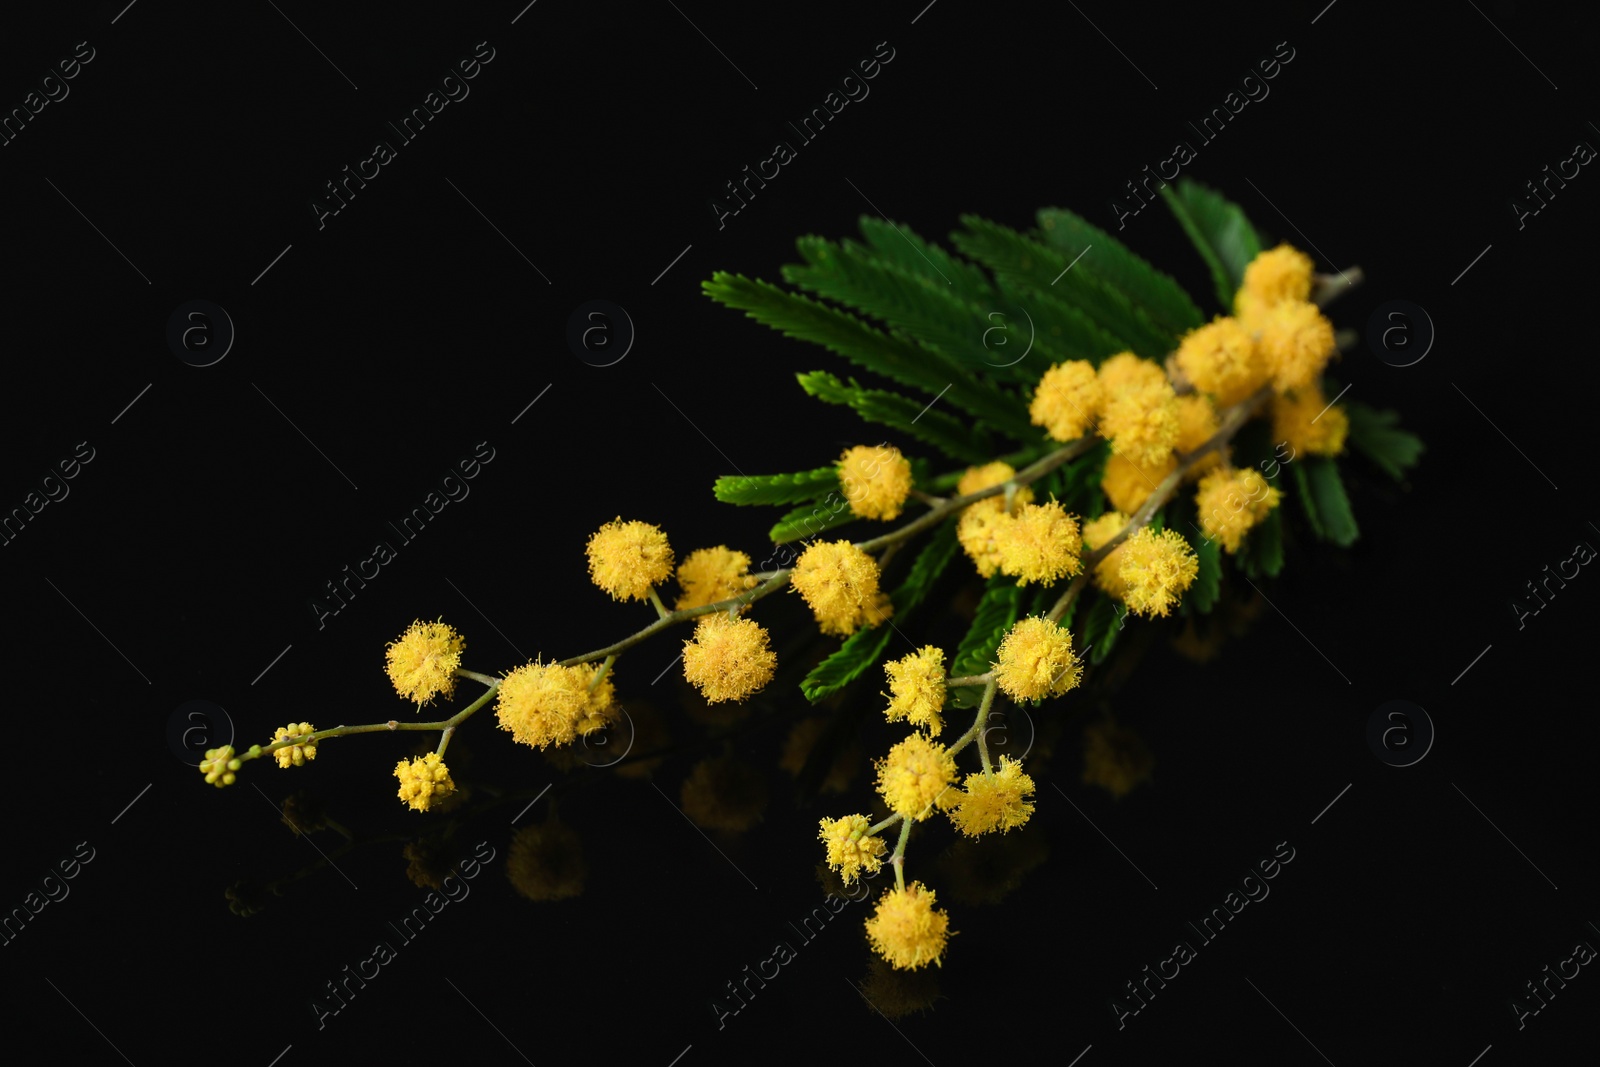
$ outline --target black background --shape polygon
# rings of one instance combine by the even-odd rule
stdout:
[[[398,4],[335,14],[301,4],[184,5],[142,1],[63,6],[13,23],[0,44],[0,108],[19,106],[34,81],[86,39],[96,56],[0,155],[7,208],[7,389],[0,505],[9,511],[84,440],[95,458],[0,554],[9,626],[5,910],[84,840],[96,851],[70,888],[3,948],[9,1036],[82,1063],[294,1063],[445,1053],[492,1063],[818,1061],[839,1055],[920,1063],[1032,1051],[1091,1067],[1178,1055],[1254,1063],[1526,1063],[1591,1045],[1598,984],[1587,968],[1520,1031],[1506,1002],[1596,930],[1591,590],[1586,571],[1519,630],[1510,598],[1583,541],[1593,542],[1592,236],[1600,194],[1586,168],[1519,229],[1511,198],[1595,130],[1590,17],[1528,4],[1169,5],[779,4]],[[1163,206],[1117,223],[1108,202],[1285,40],[1295,58],[1185,172],[1240,203],[1263,232],[1367,278],[1329,309],[1336,326],[1364,331],[1374,307],[1397,298],[1425,307],[1439,335],[1426,360],[1396,369],[1359,344],[1337,367],[1355,400],[1399,410],[1429,449],[1403,489],[1356,460],[1348,477],[1363,539],[1346,552],[1299,537],[1254,629],[1203,669],[1156,647],[1113,705],[1154,750],[1155,778],[1120,802],[1082,783],[1071,737],[1040,772],[1035,823],[1051,858],[997,907],[947,904],[955,928],[933,1012],[886,1022],[856,993],[869,959],[855,903],[720,1030],[710,1001],[818,904],[816,819],[870,804],[865,767],[846,796],[801,804],[776,755],[804,703],[788,675],[724,738],[683,713],[669,634],[618,661],[619,696],[658,704],[679,747],[648,783],[582,767],[565,775],[478,719],[451,746],[484,779],[553,798],[588,850],[587,892],[557,905],[524,902],[503,878],[512,802],[461,830],[498,850],[485,875],[320,1031],[310,1000],[418,901],[395,840],[356,849],[247,920],[230,915],[222,892],[236,880],[277,878],[318,858],[277,821],[276,803],[306,785],[365,835],[413,834],[427,818],[397,804],[391,770],[416,737],[330,741],[309,769],[249,764],[235,787],[216,792],[167,750],[168,716],[191,698],[226,707],[244,746],[292,719],[323,726],[407,715],[381,671],[381,649],[414,618],[446,617],[468,635],[468,663],[485,672],[604,645],[650,620],[648,607],[612,603],[586,580],[583,540],[616,514],[662,524],[679,550],[723,542],[760,556],[770,518],[714,502],[716,475],[809,469],[879,432],[800,393],[792,375],[843,363],[708,301],[698,285],[718,268],[776,281],[800,234],[848,237],[866,212],[942,241],[966,211],[1025,229],[1039,206],[1072,207],[1175,276],[1210,312],[1210,278]],[[1271,889],[1120,1031],[1108,1003],[1280,840],[1296,851]],[[773,780],[759,830],[714,846],[671,805],[692,763],[726,744]],[[709,199],[884,40],[895,54],[856,102],[720,230]],[[310,202],[481,40],[495,55],[457,101],[320,230]],[[321,627],[307,603],[483,440],[496,458],[414,543]],[[1366,746],[1367,716],[1391,698],[1424,706],[1439,733],[1423,763],[1395,770]],[[188,367],[163,340],[171,310],[196,297],[226,307],[238,337],[220,364]],[[568,315],[591,298],[626,307],[638,337],[621,363],[587,366],[565,344]],[[805,615],[781,597],[757,612],[803,669]],[[848,697],[871,756],[894,740],[869,681]],[[938,826],[913,841],[908,870],[939,888],[931,863],[952,837]],[[1071,696],[1033,713],[1080,720]]]

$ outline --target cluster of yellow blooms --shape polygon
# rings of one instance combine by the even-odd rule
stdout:
[[[1045,371],[1031,400],[1030,417],[1056,441],[1068,443],[1097,432],[1112,448],[1101,484],[1113,508],[1090,520],[1071,515],[1054,498],[1040,503],[1004,461],[969,468],[956,486],[962,496],[1003,486],[1005,491],[964,507],[957,524],[958,541],[981,575],[1049,586],[1082,571],[1084,554],[1095,553],[1093,584],[1140,616],[1167,617],[1198,576],[1199,557],[1180,532],[1133,526],[1133,516],[1179,466],[1193,483],[1203,535],[1236,554],[1248,530],[1265,520],[1282,495],[1257,470],[1232,468],[1216,445],[1226,409],[1270,393],[1274,435],[1298,451],[1335,456],[1343,447],[1349,420],[1322,397],[1318,378],[1336,349],[1332,327],[1310,300],[1312,263],[1287,244],[1262,254],[1247,269],[1233,317],[1221,317],[1186,334],[1167,368],[1126,351],[1097,366],[1085,360],[1066,361]],[[1020,828],[1032,814],[1033,783],[1016,760],[1003,755],[993,767],[979,740],[984,767],[957,784],[956,752],[982,730],[990,693],[971,732],[948,747],[940,742],[948,683],[944,651],[930,646],[885,665],[889,688],[886,719],[916,728],[877,764],[877,789],[891,816],[875,826],[864,813],[820,820],[827,863],[847,884],[895,863],[897,887],[884,895],[866,928],[874,949],[897,970],[939,963],[950,932],[946,913],[935,909],[933,891],[901,879],[904,844],[909,827],[941,809],[964,836]],[[999,642],[989,674],[960,684],[984,682],[1018,702],[1059,696],[1078,684],[1083,670],[1069,631],[1047,617],[1027,617],[1014,624]],[[1106,785],[1120,796],[1145,772],[1132,749],[1127,760],[1111,759],[1111,732],[1091,730],[1096,766],[1123,767]],[[901,843],[892,855],[878,831],[902,821]]]
[[[893,746],[877,766],[877,790],[892,816],[876,827],[861,813],[819,821],[819,834],[828,864],[847,884],[881,869],[889,845],[874,832],[898,820],[906,824],[894,857],[898,886],[884,894],[866,925],[873,949],[896,969],[917,969],[930,963],[939,965],[950,933],[948,915],[935,907],[935,893],[916,881],[905,886],[899,868],[908,826],[943,810],[959,832],[971,837],[1020,828],[1032,817],[1034,784],[1017,760],[1003,755],[993,768],[983,748],[983,769],[967,774],[959,783],[955,754],[980,728],[988,707],[965,739],[948,746],[938,740],[947,688],[942,650],[930,645],[884,666],[891,691],[886,717],[889,721],[907,721],[920,728]],[[1064,694],[1081,680],[1081,667],[1073,653],[1071,632],[1046,618],[1029,617],[1012,626],[996,650],[992,684],[1017,700]]]
[[[980,575],[1048,586],[1083,574],[1086,556],[1094,566],[1086,578],[1137,616],[1167,617],[1198,576],[1198,556],[1182,534],[1143,526],[1146,503],[1179,468],[1194,490],[1203,534],[1232,554],[1279,503],[1280,494],[1257,470],[1232,468],[1221,447],[1253,404],[1270,396],[1273,433],[1298,451],[1335,456],[1344,446],[1349,419],[1321,395],[1319,377],[1335,350],[1333,328],[1311,301],[1311,259],[1286,245],[1262,253],[1247,267],[1232,317],[1220,317],[1187,333],[1166,366],[1124,351],[1100,363],[1069,359],[1045,371],[1030,402],[1030,418],[1058,443],[1077,442],[1097,433],[1112,449],[1100,484],[1112,508],[1093,518],[1071,514],[1055,498],[1040,501],[1007,462],[968,468],[957,484],[958,495],[991,494],[960,509],[956,538]],[[896,880],[865,924],[870,945],[892,968],[909,971],[940,964],[952,931],[930,888],[902,876],[910,828],[942,811],[964,838],[1017,830],[1031,819],[1035,785],[1016,758],[990,759],[983,732],[997,692],[1018,703],[1061,696],[1081,683],[1083,666],[1070,631],[1056,621],[1068,598],[1051,615],[1022,617],[1005,631],[983,676],[948,678],[946,654],[932,644],[886,664],[886,719],[912,728],[875,763],[877,792],[890,815],[876,824],[863,813],[819,820],[826,861],[847,885],[892,863]],[[847,637],[890,618],[878,559],[850,540],[811,541],[787,572],[751,574],[751,557],[722,545],[697,549],[680,561],[660,527],[617,517],[590,536],[585,550],[591,581],[616,601],[648,601],[668,620],[659,589],[675,577],[680,589],[674,609],[698,616],[682,657],[684,677],[710,703],[745,701],[772,682],[777,664],[767,630],[747,614],[752,601],[785,577],[825,634]],[[492,678],[461,669],[465,639],[446,623],[417,621],[386,648],[386,672],[397,694],[420,709],[439,697],[452,698],[458,677],[478,679],[490,687],[476,703],[448,721],[411,727],[443,730],[438,750],[395,764],[401,801],[426,812],[459,793],[442,755],[456,724],[493,698],[498,725],[518,742],[541,750],[572,744],[607,727],[618,715],[611,667],[629,640],[577,662],[532,661]],[[580,892],[586,868],[575,834],[554,821],[518,832],[509,863],[512,881],[529,900],[559,899]],[[855,517],[886,522],[900,517],[913,491],[911,462],[891,445],[848,448],[834,468]],[[766,799],[764,782],[729,760],[707,759],[684,785],[684,805],[697,823],[736,832],[753,823]],[[1089,731],[1091,779],[1121,795],[1148,772],[1148,753],[1108,722]],[[278,728],[267,749],[283,768],[316,758],[320,734],[305,721]],[[984,687],[973,726],[950,744],[940,740],[951,685]],[[214,786],[232,785],[243,761],[265,754],[261,745],[241,754],[228,746],[208,751],[199,769]],[[974,741],[982,767],[962,775],[955,756]],[[749,795],[753,802],[734,812],[718,801],[725,794]],[[880,832],[898,821],[902,828],[893,854]]]
[[[1246,268],[1232,316],[1222,316],[1185,334],[1168,368],[1125,351],[1106,359],[1097,369],[1082,359],[1051,366],[1041,378],[1030,407],[1031,419],[1057,441],[1072,441],[1096,428],[1112,449],[1101,485],[1116,512],[1133,515],[1183,459],[1205,445],[1220,429],[1218,410],[1270,392],[1273,436],[1299,452],[1332,456],[1343,451],[1349,417],[1323,397],[1318,379],[1336,350],[1334,328],[1311,300],[1312,260],[1286,244],[1259,254]],[[1232,470],[1217,450],[1186,467],[1185,480],[1198,481],[1197,500],[1204,535],[1236,553],[1245,533],[1277,505],[1279,493],[1252,470]],[[983,574],[1015,572],[1004,565],[1008,523],[994,521],[1004,513],[993,509],[986,518],[965,518],[963,544]],[[1097,567],[1097,584],[1114,594],[1119,592],[1121,563],[1161,549],[1152,541],[1130,553],[1117,550],[1118,568]],[[1116,532],[1108,523],[1083,534],[1084,544],[1102,543]],[[1140,596],[1154,614],[1165,614],[1166,598]],[[1014,472],[977,468],[985,479],[1004,480]],[[1033,568],[1036,580],[1052,581],[1055,569]]]

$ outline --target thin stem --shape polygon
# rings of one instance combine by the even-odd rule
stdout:
[[[614,653],[606,657],[602,664],[589,684],[588,689],[591,694],[602,682],[617,658],[617,654]]]
[[[905,889],[903,874],[904,856],[913,820],[903,818],[901,831],[891,859],[894,868],[897,890]]]
[[[648,590],[649,599],[657,610],[659,618],[664,619],[669,617],[672,614],[663,604],[656,589],[652,586]]]
[[[502,680],[492,676],[469,670],[463,669],[457,669],[456,676],[476,681],[487,686],[498,686]]]
[[[948,748],[947,752],[952,756],[956,755],[977,738],[983,725],[983,717],[975,717],[973,724]]]
[[[444,729],[437,747],[435,754],[442,759],[449,742],[456,728],[455,726],[451,726]]]
[[[976,741],[983,770],[987,773],[992,771],[985,737],[987,720],[995,695],[997,687],[996,681],[992,679],[986,685],[974,726],[976,733]]]
[[[947,679],[945,683],[947,689],[970,686],[986,685],[992,680],[994,672],[990,671],[980,675],[962,676]]]
[[[898,814],[891,814],[890,816],[878,823],[870,827],[867,832],[869,835],[874,834],[902,820],[902,816]]]
[[[501,680],[489,679],[490,684],[483,694],[471,704],[446,720],[430,722],[399,722],[393,719],[387,722],[337,727],[283,740],[268,746],[256,747],[239,754],[237,758],[244,760],[262,757],[287,746],[317,741],[327,738],[374,732],[437,730],[449,731],[464,722],[491,700],[498,690]]]
[[[677,623],[706,614],[743,606],[779,590],[788,582],[790,570],[784,569],[773,573],[772,577],[750,590],[737,596],[711,604],[674,611],[627,637],[607,647],[559,661],[561,666],[575,666],[621,652],[664,630]]]

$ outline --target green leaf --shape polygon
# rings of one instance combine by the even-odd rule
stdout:
[[[997,648],[1005,633],[1018,618],[1023,590],[1015,584],[1015,579],[997,574],[990,578],[986,592],[978,604],[971,626],[959,646],[950,668],[952,676],[969,676],[985,673],[991,668]],[[957,708],[976,707],[981,699],[981,687],[964,687],[951,691],[950,703]]]
[[[962,215],[961,221],[967,230],[953,233],[951,239],[961,252],[989,267],[999,278],[1024,283],[1036,299],[1049,296],[1073,306],[1118,340],[1121,346],[1148,358],[1163,359],[1173,346],[1175,335],[1157,326],[1141,308],[1135,306],[1124,293],[1099,280],[1093,273],[1069,270],[1072,261],[1053,248],[1009,228],[974,215]]]
[[[814,704],[852,682],[882,657],[894,627],[885,623],[868,630],[861,630],[847,638],[840,648],[816,666],[801,682],[802,693]],[[902,583],[891,595],[895,616],[903,618],[919,605],[955,556],[958,545],[955,522],[951,521],[943,524],[919,553]]]
[[[847,384],[828,372],[818,371],[797,376],[801,387],[810,395],[829,403],[846,405],[856,411],[863,419],[893,428],[939,449],[951,458],[973,464],[987,462],[995,451],[991,435],[982,429],[918,400],[888,391],[861,387],[853,379]]]
[[[1397,481],[1403,480],[1405,471],[1416,464],[1424,448],[1423,442],[1415,435],[1398,428],[1399,414],[1391,410],[1376,410],[1365,404],[1353,401],[1344,405],[1349,421],[1348,444],[1376,464]]]
[[[1073,212],[1058,208],[1043,208],[1035,215],[1042,237],[1050,246],[1078,263],[1072,270],[1085,270],[1110,286],[1121,291],[1170,334],[1177,335],[1202,324],[1205,320],[1186,292],[1168,275],[1159,271],[1110,234],[1094,226]]]
[[[817,499],[839,488],[836,466],[830,466],[809,471],[787,474],[748,476],[739,475],[719,477],[714,484],[714,494],[719,501],[739,505],[761,505],[786,504]]]
[[[926,346],[941,351],[972,370],[1019,380],[1036,378],[1018,363],[1008,366],[1010,358],[1003,350],[1013,326],[1020,332],[1024,320],[1003,304],[986,278],[977,300],[963,298],[934,274],[915,272],[900,264],[875,256],[873,250],[851,241],[836,244],[814,236],[797,240],[797,247],[807,263],[786,265],[781,272],[787,282],[876,318]],[[1060,361],[1054,352],[1040,343],[1040,358],[1048,362]],[[1025,345],[1019,343],[1014,351],[1020,353]]]
[[[860,229],[876,257],[900,267],[909,273],[921,275],[946,287],[959,299],[980,304],[992,296],[993,288],[989,279],[979,267],[958,258],[920,237],[906,225],[863,214],[859,218]]]
[[[1280,508],[1274,508],[1269,513],[1267,519],[1252,528],[1245,539],[1236,558],[1246,575],[1252,579],[1276,577],[1281,571],[1284,561],[1282,538],[1282,520]]]
[[[956,521],[952,519],[943,523],[920,552],[902,582],[891,595],[896,616],[906,615],[919,605],[956,555],[959,546]]]
[[[1306,477],[1317,514],[1324,529],[1323,538],[1343,547],[1348,547],[1359,538],[1359,530],[1336,463],[1329,457],[1310,457],[1305,461]]]
[[[1102,663],[1114,645],[1125,622],[1126,610],[1119,602],[1109,596],[1098,595],[1084,622],[1081,638],[1081,654],[1087,654],[1092,665],[1098,665]]]
[[[812,669],[801,683],[802,693],[814,704],[851,683],[880,659],[894,631],[890,625],[881,624],[873,628],[859,630],[844,641],[840,648]]]
[[[898,332],[882,333],[852,315],[797,294],[787,293],[772,284],[718,271],[701,286],[711,299],[744,311],[750,317],[793,338],[819,344],[865,368],[938,397],[1018,439],[1031,441],[1039,436],[1021,399],[1000,389],[941,352],[923,347]]]
[[[1241,208],[1226,200],[1213,190],[1190,179],[1179,180],[1176,193],[1170,185],[1161,187],[1161,194],[1211,271],[1219,300],[1225,310],[1231,313],[1235,294],[1242,281],[1244,269],[1261,251],[1261,243],[1258,235]]]
[[[1190,543],[1198,558],[1198,565],[1196,577],[1184,601],[1201,614],[1209,613],[1220,596],[1221,568],[1221,551],[1217,540],[1195,535],[1190,537]]]
[[[842,496],[831,494],[832,504],[827,499],[804,504],[784,515],[769,531],[769,537],[775,544],[779,544],[809,538],[855,521],[857,517]]]
[[[1012,277],[1000,277],[999,287],[1002,297],[1009,305],[1025,310],[1025,320],[1031,322],[1035,335],[1044,337],[1053,350],[1059,352],[1066,358],[1087,360],[1097,366],[1108,356],[1125,350],[1128,346],[1102,328],[1079,308],[1056,296],[1036,290],[1025,281]],[[1032,380],[1037,381],[1043,372],[1032,373]]]
[[[1320,540],[1328,540],[1327,532],[1317,509],[1315,495],[1309,480],[1308,467],[1304,462],[1291,465],[1295,475],[1297,493],[1309,525],[1314,535]]]

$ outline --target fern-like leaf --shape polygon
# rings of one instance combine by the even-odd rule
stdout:
[[[1094,226],[1073,212],[1058,207],[1038,210],[1036,217],[1042,240],[1072,261],[1077,261],[1074,271],[1083,270],[1122,292],[1133,302],[1144,309],[1156,324],[1172,335],[1179,335],[1204,323],[1204,317],[1185,291],[1168,275],[1159,271],[1110,234]]]
[[[1129,349],[1146,358],[1163,359],[1175,345],[1175,335],[1159,327],[1123,293],[1101,281],[1091,273],[1077,273],[1071,260],[1055,249],[1004,226],[971,214],[960,217],[966,229],[952,234],[952,240],[960,251],[987,266],[998,276],[1024,284],[1035,298],[1052,297],[1073,306],[1119,341],[1120,348]]]
[[[953,459],[974,464],[987,462],[995,452],[990,434],[928,404],[890,391],[864,388],[852,380],[847,384],[828,372],[818,371],[797,376],[801,387],[810,395],[829,403],[846,405],[856,411],[863,419],[893,428],[937,448]]]
[[[903,335],[878,331],[847,312],[825,306],[802,295],[788,293],[771,284],[718,271],[701,286],[712,299],[743,311],[750,317],[793,338],[819,344],[873,372],[940,397],[1022,441],[1038,437],[1021,399],[978,377],[943,353],[921,347]]]
[[[750,476],[732,475],[719,477],[713,485],[714,494],[719,501],[738,505],[763,505],[786,504],[815,500],[840,487],[836,467],[830,466],[809,471],[786,474]]]

